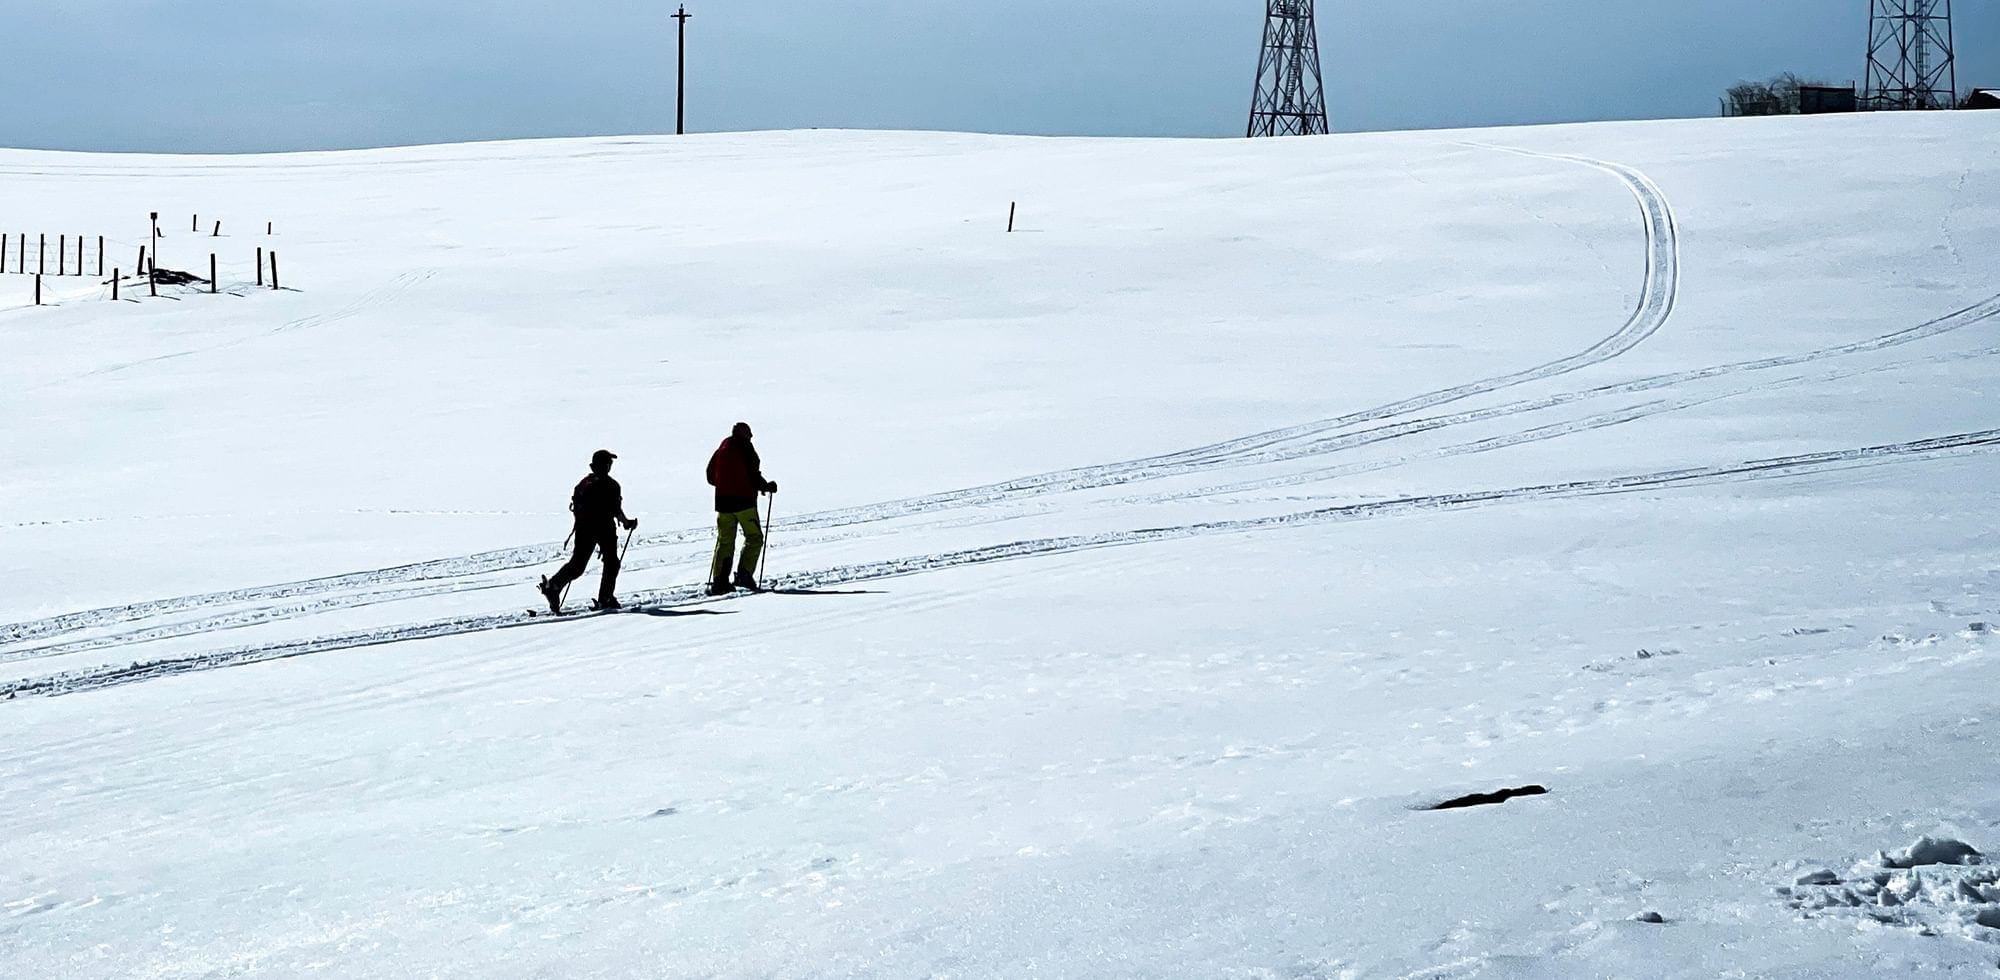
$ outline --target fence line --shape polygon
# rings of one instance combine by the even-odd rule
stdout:
[[[19,232],[14,234],[0,233],[0,275],[41,275],[53,277],[77,277],[102,275],[107,263],[106,250],[111,241],[104,236],[58,233],[52,238],[48,234]]]
[[[32,276],[34,304],[43,306],[48,286],[44,279],[96,277],[101,288],[96,298],[121,299],[121,282],[144,283],[150,296],[157,296],[159,285],[190,287],[213,294],[221,292],[220,275],[224,263],[221,251],[209,251],[209,274],[205,281],[200,275],[159,268],[157,256],[149,254],[154,241],[168,237],[156,228],[156,235],[135,241],[105,236],[58,232],[53,236],[43,232],[0,232],[0,275]],[[254,284],[258,288],[280,289],[277,251],[258,244],[255,248]],[[138,261],[131,276],[122,275],[122,267],[112,267],[106,280],[107,252],[111,247],[137,248]],[[199,213],[190,215],[191,237],[214,240],[223,237],[223,220],[211,218],[206,229]],[[230,291],[239,294],[252,283],[235,280]],[[266,221],[265,239],[274,234],[274,222]]]

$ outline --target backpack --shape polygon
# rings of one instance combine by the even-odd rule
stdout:
[[[603,501],[595,499],[600,496],[597,492],[600,476],[594,472],[585,476],[577,485],[573,491],[570,506],[571,513],[581,518],[601,517],[605,515],[588,512],[593,507],[601,509]]]

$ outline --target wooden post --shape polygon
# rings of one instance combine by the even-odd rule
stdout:
[[[19,240],[19,272],[25,274],[26,270],[25,233],[20,233]]]
[[[138,248],[138,259],[135,268],[135,274],[142,275],[145,273],[147,247],[143,245]]]
[[[1010,234],[1014,231],[1017,202],[1010,202],[1010,207],[1007,230]]]
[[[37,276],[46,272],[46,235],[41,233],[38,237],[38,265]]]
[[[104,236],[100,235],[98,238],[98,262],[97,275],[101,277],[104,273],[104,262],[105,258],[104,251]]]
[[[264,250],[261,246],[256,249],[257,255],[257,272],[256,285],[260,286],[264,285]]]
[[[274,249],[270,254],[271,287],[275,290],[279,289],[279,278],[278,255]]]
[[[115,301],[119,299],[119,286],[120,270],[114,268],[112,273],[111,286],[112,290],[111,294],[111,298]]]
[[[78,260],[75,274],[80,277],[85,275],[84,269],[85,265],[85,243],[84,236],[79,235],[77,243],[78,245]]]
[[[211,262],[210,264],[211,274],[210,278],[212,294],[218,292],[217,273],[217,259],[215,253],[211,253]]]
[[[267,236],[272,234],[273,223],[268,221],[267,222]]]
[[[39,271],[35,276],[34,295],[34,305],[38,306],[42,305],[42,275]]]
[[[199,223],[198,214],[196,214],[191,217],[191,232],[198,232],[198,227]]]
[[[58,269],[56,274],[59,277],[65,274],[66,263],[67,239],[67,235],[59,235],[58,260]]]
[[[214,222],[212,237],[219,237],[220,225],[220,221],[218,220]]]

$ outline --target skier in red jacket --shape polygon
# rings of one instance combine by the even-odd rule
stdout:
[[[718,531],[708,590],[710,596],[726,594],[737,588],[753,591],[760,590],[755,575],[765,540],[757,516],[757,494],[777,492],[777,484],[763,477],[760,458],[752,442],[752,431],[747,423],[738,422],[733,428],[731,435],[722,441],[708,463],[706,480],[714,487]],[[744,546],[732,582],[729,573],[735,550],[736,532],[739,527],[743,530]]]

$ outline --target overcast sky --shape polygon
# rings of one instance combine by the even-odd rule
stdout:
[[[0,0],[0,145],[76,149],[222,152],[368,146],[515,137],[664,132],[673,126],[673,2],[636,0]],[[1232,136],[1243,132],[1262,24],[1261,0],[690,0],[689,129],[703,131],[811,127],[942,129],[1041,134]],[[1718,94],[1732,81],[1790,70],[1842,83],[1862,74],[1867,0],[1321,0],[1319,24],[1334,129],[1352,131],[1715,114]],[[2000,2],[1958,4],[1959,87],[2000,86]]]

